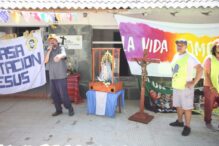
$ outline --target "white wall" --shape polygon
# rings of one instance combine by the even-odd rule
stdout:
[[[129,15],[132,16],[142,18],[150,20],[164,21],[168,22],[185,23],[193,23],[197,24],[208,23],[219,23],[219,8],[209,9],[211,8],[203,9],[205,8],[201,8],[195,9],[197,8],[183,9],[171,9],[163,8],[161,9],[153,9],[141,10],[142,13],[140,14],[131,14]],[[144,12],[144,16],[142,15]]]

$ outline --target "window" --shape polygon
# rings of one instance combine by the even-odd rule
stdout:
[[[17,37],[22,36],[25,31],[39,30],[38,29],[40,28],[38,27],[14,27],[14,33],[18,34],[17,35]]]

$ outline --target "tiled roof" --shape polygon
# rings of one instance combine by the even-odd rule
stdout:
[[[194,8],[202,7],[206,8],[207,7],[213,8],[215,7],[219,7],[219,0],[0,0],[0,8],[3,9],[82,9],[86,8],[91,9],[111,9],[115,8],[117,9],[121,8],[125,9],[130,8],[164,8],[162,7],[171,8],[187,8],[196,7]]]

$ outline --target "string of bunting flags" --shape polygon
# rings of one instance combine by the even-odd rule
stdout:
[[[19,23],[20,22],[22,17],[23,17],[24,21],[29,22],[31,18],[36,20],[40,22],[51,23],[66,21],[67,20],[71,22],[74,21],[78,21],[78,16],[79,14],[75,12],[44,12],[28,11],[10,10],[8,10],[0,9],[0,22],[5,23],[7,23],[10,19],[11,18],[15,23]]]

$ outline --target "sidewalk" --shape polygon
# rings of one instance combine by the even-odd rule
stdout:
[[[138,111],[138,101],[134,100],[128,100],[125,107],[122,111],[122,113],[116,113],[115,118],[111,118],[102,116],[86,115],[86,102],[78,105],[73,104],[75,111],[75,116],[71,117],[68,116],[67,110],[63,110],[63,114],[53,118],[50,113],[54,112],[54,107],[50,99],[5,98],[0,98],[0,145],[25,146],[23,145],[38,146],[42,145],[79,146],[189,146],[193,145],[202,146],[219,146],[219,131],[215,132],[208,129],[205,127],[202,115],[193,115],[191,129],[192,127],[192,133],[187,137],[181,136],[182,128],[169,127],[169,123],[177,119],[175,113],[168,114],[154,113],[148,112],[156,117],[148,124],[143,124],[131,121],[127,118]],[[219,123],[219,117],[213,117],[213,123],[216,127]]]

